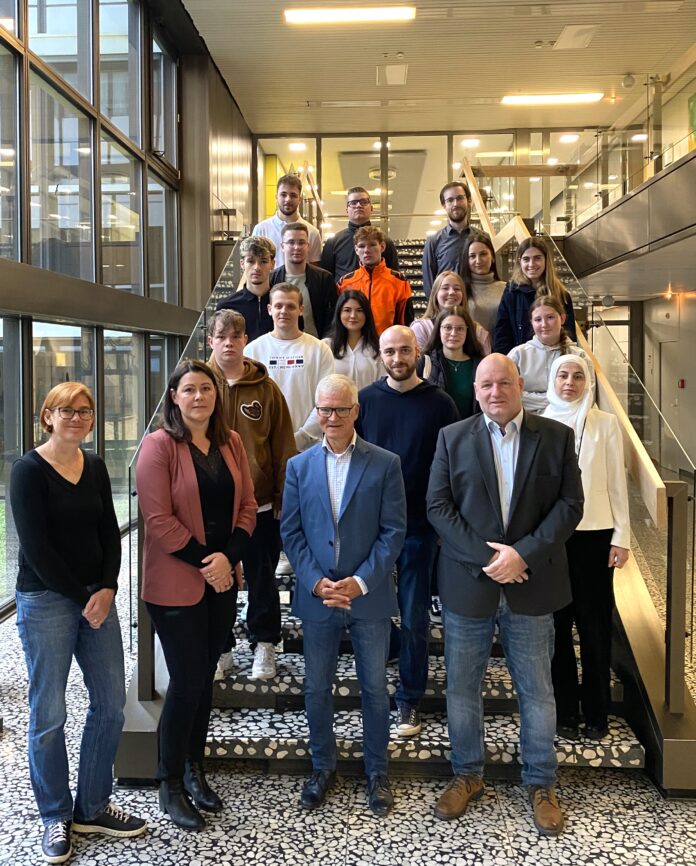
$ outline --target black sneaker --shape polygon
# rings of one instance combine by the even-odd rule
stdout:
[[[109,836],[125,838],[140,835],[148,828],[145,820],[128,814],[124,809],[110,802],[101,813],[92,820],[87,822],[73,821],[72,828],[76,833],[89,834],[96,833]]]
[[[44,860],[49,863],[57,864],[65,862],[72,855],[71,834],[71,821],[67,820],[52,822],[45,827],[42,842],[42,849]]]
[[[432,623],[438,624],[442,624],[442,611],[440,599],[438,596],[434,596],[431,598],[430,613],[430,619]]]
[[[422,728],[420,712],[416,708],[406,707],[399,707],[397,711],[396,730],[399,736],[406,736],[404,737],[414,736],[420,733]]]

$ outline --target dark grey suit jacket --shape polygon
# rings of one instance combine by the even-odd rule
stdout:
[[[484,416],[480,414],[447,427],[440,432],[427,493],[428,519],[443,540],[438,566],[439,590],[443,605],[458,614],[474,617],[492,616],[497,608],[501,587],[511,609],[516,613],[530,615],[548,614],[568,604],[571,598],[565,543],[583,516],[583,495],[572,430],[557,422],[525,412],[520,433],[519,450],[507,529],[503,525],[493,451]],[[486,541],[500,542],[513,546],[528,565],[529,579],[523,583],[499,585],[482,571],[494,553]]]

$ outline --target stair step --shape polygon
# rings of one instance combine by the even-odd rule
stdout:
[[[264,761],[268,769],[282,772],[290,770],[306,772],[310,767],[307,720],[303,711],[277,713],[270,709],[246,709],[234,710],[214,709],[211,716],[205,755],[210,758]],[[559,765],[578,767],[613,767],[639,770],[644,766],[645,753],[632,731],[623,720],[610,716],[608,736],[600,741],[580,740],[576,742],[560,739],[555,740]],[[425,713],[423,717],[423,730],[417,738],[392,738],[389,745],[390,761],[416,773],[425,771],[432,775],[449,774],[449,746],[445,716],[438,713]],[[515,714],[506,716],[486,716],[486,767],[518,767],[520,761],[519,738],[519,717]],[[360,762],[363,756],[361,732],[362,727],[360,710],[337,710],[335,720],[339,765]]]
[[[304,658],[296,653],[279,653],[277,657],[277,676],[269,681],[250,680],[253,655],[246,641],[238,645],[236,652],[237,669],[224,680],[215,684],[213,702],[216,707],[265,707],[283,711],[302,708],[304,704]],[[486,710],[492,713],[509,713],[517,710],[517,700],[509,672],[503,659],[492,658],[489,662],[482,690]],[[360,688],[352,656],[339,656],[334,687],[334,700],[337,708],[355,708],[360,706]],[[421,707],[422,711],[441,711],[445,710],[446,672],[443,657],[430,656],[428,681]],[[623,698],[623,686],[616,677],[612,677],[612,700],[615,710],[620,709]],[[387,668],[388,692],[393,699],[398,681],[398,665],[390,664]]]

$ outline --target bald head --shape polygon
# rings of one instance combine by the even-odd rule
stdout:
[[[418,385],[421,381],[416,374],[416,366],[419,355],[415,334],[410,328],[400,325],[394,325],[386,329],[380,336],[380,352],[383,363],[388,375],[387,384],[391,387],[401,391],[406,391]]]
[[[482,360],[478,366],[474,385],[477,399],[483,412],[498,424],[503,427],[518,414],[522,407],[522,392],[523,380],[514,362],[503,354],[493,353]]]

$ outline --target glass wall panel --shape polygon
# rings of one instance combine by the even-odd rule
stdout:
[[[88,99],[92,99],[92,0],[28,0],[29,47],[79,92]]]
[[[152,44],[153,65],[152,76],[152,150],[173,165],[177,166],[177,88],[176,63],[156,38]]]
[[[88,280],[94,280],[92,189],[92,157],[90,120],[36,74],[32,73],[30,95],[31,177],[31,264]]]
[[[36,445],[45,440],[45,434],[40,424],[39,412],[45,396],[53,386],[66,381],[78,381],[83,383],[94,392],[95,374],[93,329],[81,327],[34,321],[32,325],[33,353],[33,393],[32,397],[34,441]],[[85,441],[85,447],[94,448],[94,435],[92,431]]]
[[[137,294],[142,294],[143,289],[142,274],[142,235],[141,231],[142,195],[141,164],[111,138],[103,134],[101,144],[101,211],[102,283]]]
[[[0,27],[17,36],[17,25],[16,4],[15,0],[0,0]]]
[[[18,210],[17,189],[18,184],[17,91],[17,78],[15,57],[0,45],[0,257],[15,259],[19,258]],[[0,15],[3,6],[0,2]]]
[[[19,320],[0,317],[0,606],[9,601],[14,591],[17,567],[17,541],[9,505],[9,489],[11,464],[22,454],[21,439],[20,344]]]
[[[133,0],[99,0],[100,111],[136,143],[140,144],[141,75],[140,52],[140,17],[139,4]]]
[[[276,190],[277,180],[282,176],[288,174],[300,174],[306,167],[309,178],[317,185],[318,179],[316,169],[316,142],[314,138],[306,138],[292,137],[259,139],[258,146],[259,185],[258,189],[259,221],[273,215],[276,210]],[[304,200],[300,208],[301,214],[306,220],[316,224],[310,192],[308,188],[303,195]]]
[[[144,401],[141,397],[144,371],[141,335],[126,332],[104,330],[104,374],[105,458],[111,481],[116,512],[120,525],[128,521],[128,466],[134,454],[143,426]]]
[[[442,228],[446,222],[439,199],[439,191],[449,178],[447,162],[447,136],[391,136],[388,142],[388,233],[394,239],[425,238],[428,232]],[[376,212],[378,204],[385,197],[372,195]],[[380,151],[374,150],[378,158]]]
[[[326,221],[330,223],[323,232],[324,238],[328,238],[347,225],[348,219],[346,212],[346,190],[354,186],[362,186],[369,190],[374,206],[374,212],[371,222],[375,225],[382,227],[380,192],[380,141],[370,137],[328,138],[321,139],[322,157],[321,193]]]
[[[149,297],[170,303],[178,303],[177,193],[170,187],[151,175],[148,181],[148,267]]]

